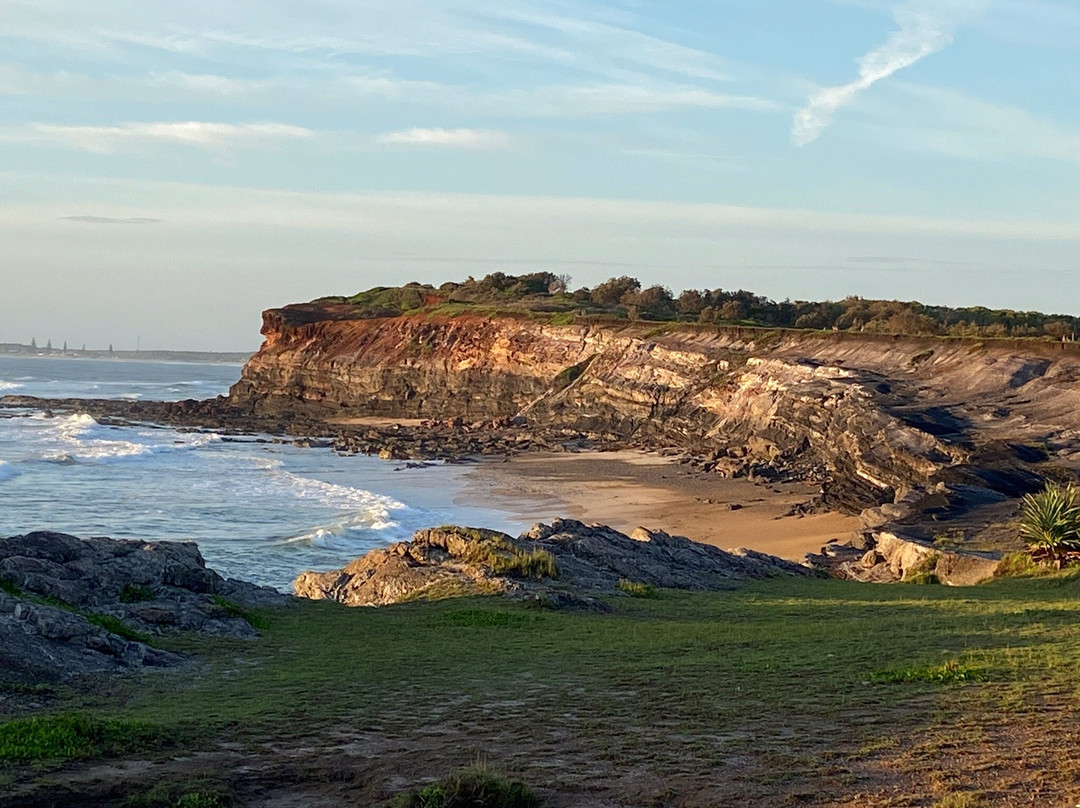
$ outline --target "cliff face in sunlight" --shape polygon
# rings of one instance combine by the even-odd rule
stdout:
[[[913,489],[928,490],[938,483],[986,487],[1010,497],[1038,482],[1026,472],[1052,455],[1066,466],[1080,456],[1080,355],[1071,344],[996,342],[626,323],[552,324],[531,318],[424,315],[355,320],[348,305],[303,304],[264,313],[265,342],[230,393],[231,402],[257,413],[315,413],[327,419],[372,415],[403,418],[484,420],[521,415],[532,423],[616,435],[643,447],[678,447],[701,456],[706,470],[733,477],[765,468],[793,469],[843,482],[850,509],[899,500]],[[987,462],[999,472],[997,479],[979,470]]]

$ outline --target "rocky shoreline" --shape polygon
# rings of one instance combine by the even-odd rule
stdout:
[[[124,541],[105,538],[83,539],[60,533],[36,532],[0,539],[0,670],[6,683],[34,685],[67,681],[86,675],[178,666],[186,662],[184,656],[155,647],[155,638],[182,631],[251,639],[259,634],[246,617],[247,610],[281,607],[292,599],[272,589],[221,576],[208,568],[194,543]]]

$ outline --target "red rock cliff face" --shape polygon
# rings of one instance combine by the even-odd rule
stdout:
[[[973,453],[1020,440],[1064,438],[1080,426],[1080,360],[1067,346],[862,336],[663,327],[643,323],[552,325],[527,319],[465,315],[446,319],[423,316],[357,320],[348,307],[310,304],[265,312],[263,330],[266,340],[230,393],[235,402],[265,412],[309,411],[328,417],[366,415],[477,420],[522,414],[535,423],[617,434],[650,445],[675,445],[713,454],[719,471],[738,468],[745,457],[800,459],[887,493],[927,484],[943,470],[968,463]]]

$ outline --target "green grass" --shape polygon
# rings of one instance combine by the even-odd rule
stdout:
[[[733,758],[765,762],[749,774],[774,794],[827,768],[815,749],[852,754],[942,723],[942,705],[974,722],[1038,716],[1031,707],[1051,692],[1074,694],[1080,657],[1080,575],[1001,580],[974,588],[886,586],[820,579],[771,579],[717,594],[664,590],[658,598],[613,597],[609,614],[536,610],[498,598],[418,602],[377,609],[349,609],[332,603],[302,601],[281,610],[258,642],[185,636],[183,650],[201,655],[204,664],[191,670],[115,682],[103,693],[59,697],[58,709],[95,709],[90,726],[153,727],[165,738],[183,738],[179,752],[216,748],[220,742],[288,747],[342,732],[385,733],[395,739],[428,738],[435,729],[462,727],[468,748],[448,744],[416,783],[469,763],[481,749],[494,757],[512,750],[525,762],[553,755],[575,766],[580,754],[625,770],[646,765],[651,772],[708,771]],[[0,748],[8,760],[63,755],[110,754],[112,747],[79,724],[73,740],[45,743],[48,732],[18,722],[0,725]],[[559,768],[523,770],[513,767],[534,788],[553,788],[561,775]],[[573,738],[578,752],[558,746]]]
[[[924,667],[904,668],[876,672],[871,674],[870,678],[872,682],[895,684],[926,683],[961,683],[982,681],[986,678],[984,671],[977,667],[950,660],[940,665]]]
[[[4,578],[0,578],[0,592],[3,592],[9,595],[17,597],[22,595],[22,592],[16,584],[8,579]]]
[[[473,767],[449,776],[435,784],[399,795],[390,801],[390,808],[536,808],[538,804],[537,798],[527,786],[480,767]]]
[[[78,714],[59,714],[16,719],[0,725],[0,761],[13,762],[30,762],[58,760],[116,754],[151,745],[159,736],[157,730],[146,723],[114,719],[101,719]]]

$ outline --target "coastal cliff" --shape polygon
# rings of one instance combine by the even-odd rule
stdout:
[[[349,305],[313,303],[266,311],[262,332],[266,340],[230,393],[230,403],[255,414],[299,414],[333,420],[365,416],[476,421],[520,418],[539,428],[561,427],[619,439],[646,448],[674,447],[689,452],[703,469],[725,476],[799,475],[824,481],[831,506],[852,512],[883,505],[885,513],[869,514],[870,527],[925,516],[936,493],[938,511],[991,505],[1039,487],[1046,462],[1066,471],[1080,454],[1080,388],[1080,355],[1071,344],[1013,340],[950,339],[602,321],[556,324],[537,317],[421,314],[359,319]]]

